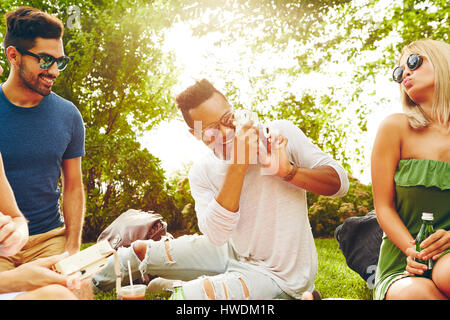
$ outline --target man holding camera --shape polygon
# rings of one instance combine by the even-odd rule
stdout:
[[[2,132],[0,143],[5,171],[15,196],[18,206],[28,222],[30,239],[18,255],[0,258],[0,271],[13,269],[21,264],[43,257],[61,254],[66,251],[72,254],[80,250],[84,205],[84,196],[81,169],[81,158],[84,154],[84,125],[80,112],[73,104],[52,92],[53,83],[70,60],[64,54],[62,37],[64,29],[62,22],[55,17],[36,9],[28,7],[21,7],[6,14],[7,30],[4,39],[4,47],[10,67],[9,78],[0,86],[0,125]],[[58,185],[62,173],[62,211],[59,203],[61,192]]]
[[[119,248],[118,253],[121,260],[123,279],[127,279],[127,262],[129,260],[134,278],[140,273],[163,277],[150,282],[149,288],[171,287],[172,281],[166,279],[179,279],[185,281],[182,286],[187,299],[258,299],[289,298],[300,299],[305,292],[313,291],[317,265],[317,254],[307,214],[306,190],[326,196],[344,196],[348,189],[348,179],[345,171],[338,163],[310,142],[304,133],[287,120],[275,121],[268,124],[271,134],[267,142],[261,139],[261,133],[251,120],[236,127],[234,113],[226,98],[205,79],[188,88],[177,97],[176,102],[192,134],[203,141],[212,151],[205,159],[193,165],[189,175],[189,180],[200,230],[204,234],[183,236],[176,239],[165,238],[159,241],[146,240],[134,242],[130,248]],[[95,286],[99,289],[111,289],[115,279],[112,258],[108,266],[92,278]]]

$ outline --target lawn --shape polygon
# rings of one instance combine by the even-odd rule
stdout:
[[[348,267],[345,261],[345,258],[339,248],[337,241],[334,239],[315,239],[316,246],[319,260],[318,271],[315,282],[316,288],[321,294],[323,298],[336,298],[351,299],[372,300],[372,290],[368,289],[366,282],[355,272]],[[115,291],[109,292],[102,292],[96,295],[95,299],[102,300],[108,300],[115,299]],[[155,294],[147,295],[146,299],[152,300],[157,299],[167,299],[171,293],[165,292],[160,292]],[[89,244],[85,244],[82,248],[89,246]]]
[[[315,282],[316,288],[321,294],[323,298],[338,298],[351,299],[372,300],[372,290],[368,289],[367,283],[355,272],[348,267],[346,263],[345,258],[339,248],[338,242],[334,239],[315,239],[316,247],[318,254],[318,271]]]

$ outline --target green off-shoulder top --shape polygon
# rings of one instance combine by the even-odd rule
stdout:
[[[415,238],[419,231],[422,222],[421,217],[423,212],[428,212],[433,213],[434,217],[433,226],[435,230],[441,229],[450,230],[450,162],[425,159],[401,159],[398,164],[394,179],[395,183],[396,199],[395,198],[397,212],[412,236]],[[390,285],[395,281],[405,277],[404,273],[406,266],[406,255],[390,240],[384,234],[380,250],[379,259],[375,278],[374,299],[384,299],[386,293]],[[448,249],[446,253],[450,252]]]

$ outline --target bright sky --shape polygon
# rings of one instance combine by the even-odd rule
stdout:
[[[240,102],[250,101],[253,97],[255,90],[249,87],[248,78],[264,69],[267,73],[278,67],[289,67],[296,53],[294,49],[290,55],[288,50],[281,58],[269,50],[255,57],[238,38],[235,43],[226,46],[214,45],[214,40],[220,38],[221,34],[210,34],[200,39],[193,37],[190,28],[183,24],[178,24],[167,34],[165,50],[174,52],[176,57],[176,63],[182,72],[179,78],[175,92],[178,93],[196,81],[207,77],[220,91],[224,86],[225,80],[232,81],[240,90]],[[147,133],[140,140],[142,146],[147,148],[151,153],[161,159],[163,168],[169,176],[185,164],[196,160],[208,149],[190,134],[183,120],[173,120],[168,122],[161,122],[158,127]],[[367,95],[367,107],[375,110],[368,116],[368,133],[358,140],[366,146],[360,163],[351,164],[355,175],[362,183],[370,183],[370,150],[381,120],[385,118],[388,114],[401,111],[398,88],[389,80],[390,74],[381,74],[377,79],[375,87],[366,88],[368,92],[375,89],[375,95]],[[298,93],[307,88],[320,91],[325,80],[330,85],[342,86],[346,81],[351,81],[346,76],[345,70],[351,70],[354,66],[342,62],[326,74],[310,74],[306,76],[299,74],[295,79],[278,77],[273,84],[274,88],[288,86],[294,91],[298,88]],[[379,56],[372,52],[372,57],[366,56],[361,59],[375,59]],[[332,76],[338,71],[344,71],[343,76]],[[271,96],[268,101],[278,101],[277,96]],[[384,99],[388,100],[385,104],[374,104]],[[350,143],[347,147],[351,150],[356,147]]]

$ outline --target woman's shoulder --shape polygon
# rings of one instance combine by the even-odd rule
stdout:
[[[403,125],[408,123],[408,119],[406,114],[404,113],[394,113],[389,115],[382,121],[392,125]]]
[[[395,113],[388,116],[383,120],[382,121],[380,125],[379,130],[399,130],[403,131],[409,129],[409,125],[407,115],[403,113]]]

